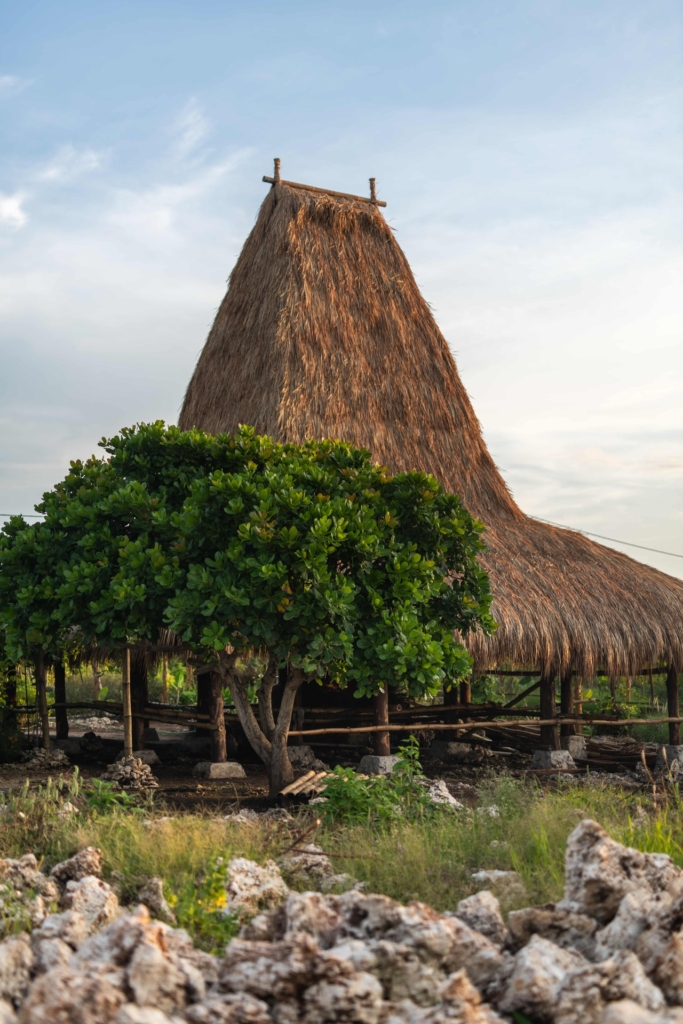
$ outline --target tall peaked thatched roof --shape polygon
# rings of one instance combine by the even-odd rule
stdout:
[[[683,662],[683,582],[575,533],[531,520],[519,509],[486,448],[479,424],[447,344],[417,286],[405,256],[375,204],[277,184],[270,190],[230,278],[229,285],[188,388],[180,418],[180,427],[232,432],[243,422],[280,440],[301,441],[307,437],[336,437],[370,448],[377,460],[395,471],[416,468],[433,473],[485,523],[487,550],[481,559],[490,575],[499,630],[490,638],[477,634],[467,641],[480,669],[506,663],[590,675],[599,667],[616,674],[631,674],[662,659],[680,666]]]

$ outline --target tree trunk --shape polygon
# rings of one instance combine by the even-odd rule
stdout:
[[[210,684],[210,723],[216,727],[211,732],[212,762],[227,762],[227,744],[224,714],[223,681],[221,674],[214,670],[209,674]]]
[[[293,771],[287,750],[288,735],[297,692],[304,681],[304,675],[300,669],[290,668],[287,675],[287,680],[282,691],[280,704],[271,737],[266,736],[249,701],[246,684],[241,681],[234,671],[235,653],[220,652],[220,672],[230,690],[240,722],[247,738],[256,753],[266,766],[269,782],[269,796],[274,799],[281,790],[293,780]]]
[[[670,665],[667,672],[666,680],[668,717],[679,717],[679,701],[677,671],[675,667]],[[669,743],[673,745],[680,745],[681,741],[680,736],[681,732],[680,723],[674,722],[669,722]]]
[[[384,690],[379,692],[374,699],[374,711],[375,725],[380,726],[389,724],[389,686],[385,682]],[[381,756],[389,756],[391,752],[390,747],[390,732],[376,732],[374,735],[374,750],[376,755]]]
[[[49,711],[48,713],[46,686],[47,688],[47,673],[45,659],[43,652],[39,651],[34,658],[37,699],[38,708],[42,729],[43,748],[49,752],[50,749]]]
[[[132,650],[131,655],[131,699],[133,718],[133,750],[137,751],[145,749],[145,732],[146,724],[144,713],[148,700],[147,658],[145,652]]]
[[[574,705],[573,676],[570,669],[561,678],[560,689],[561,717],[568,717],[574,715]],[[573,724],[562,724],[560,727],[560,736],[565,737],[576,735],[576,726]]]
[[[101,688],[101,673],[99,669],[99,665],[97,659],[93,658],[91,662],[92,672],[93,670],[93,676],[95,695],[95,699],[99,699]]]
[[[556,719],[555,673],[547,672],[541,676],[540,685],[540,716],[542,720]],[[560,748],[557,725],[541,726],[540,744],[542,749],[551,750],[556,750]]]
[[[54,663],[55,695],[55,704],[56,736],[57,740],[63,740],[68,738],[69,732],[69,727],[66,703],[66,675],[64,661],[57,659]]]

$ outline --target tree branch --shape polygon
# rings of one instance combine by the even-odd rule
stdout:
[[[254,710],[248,699],[247,688],[243,685],[234,672],[234,667],[237,656],[236,652],[229,654],[221,652],[219,656],[220,672],[228,686],[241,724],[248,740],[257,754],[267,766],[270,762],[272,749],[270,739],[264,735],[254,714]]]
[[[286,743],[297,691],[304,681],[305,677],[302,669],[292,668],[289,672],[282,699],[274,732],[271,738],[274,744],[282,742],[283,737]]]
[[[258,693],[259,719],[262,732],[270,741],[275,730],[275,723],[272,704],[272,691],[278,680],[278,660],[272,653],[269,658],[268,665],[264,673]]]

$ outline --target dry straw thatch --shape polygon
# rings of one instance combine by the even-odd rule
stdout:
[[[499,630],[490,638],[476,633],[467,641],[479,669],[507,664],[589,676],[599,667],[626,676],[663,660],[680,668],[683,663],[683,582],[591,541],[580,534],[531,520],[519,509],[486,448],[477,419],[450,350],[416,284],[406,258],[376,206],[277,184],[270,190],[230,278],[229,285],[187,391],[180,418],[180,427],[198,426],[212,433],[235,431],[241,422],[281,440],[301,441],[308,437],[335,437],[368,447],[378,461],[396,471],[416,468],[432,473],[487,525],[484,565],[490,575]]]

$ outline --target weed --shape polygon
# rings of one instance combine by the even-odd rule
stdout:
[[[200,875],[196,880],[185,879],[184,884],[169,895],[168,901],[176,915],[179,925],[185,928],[192,936],[196,945],[210,953],[220,953],[222,949],[239,931],[240,923],[234,915],[226,914],[226,865],[224,857],[218,857]]]

